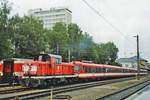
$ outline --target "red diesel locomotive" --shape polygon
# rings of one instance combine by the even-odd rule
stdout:
[[[60,83],[68,83],[74,81],[90,80],[94,80],[97,79],[97,80],[108,77],[118,77],[133,76],[137,74],[137,70],[133,68],[124,68],[115,66],[107,65],[95,64],[89,63],[85,63],[77,61],[69,63],[63,63],[62,61],[62,57],[57,55],[47,54],[42,54],[35,56],[33,61],[28,61],[24,63],[23,68],[24,76],[20,80],[21,85],[29,86],[30,87],[34,87],[50,85],[54,85]],[[147,74],[147,71],[145,70],[141,70],[141,75]]]
[[[42,54],[35,56],[33,61],[29,61],[24,63],[23,68],[24,75],[20,82],[22,83],[20,84],[27,86],[31,86],[32,88],[32,86],[36,87],[40,85],[56,84],[62,82],[64,82],[70,80],[74,77],[75,77],[74,72],[74,68],[73,64],[69,63],[62,63],[62,57],[57,55],[47,54]]]
[[[19,83],[18,79],[22,78],[23,74],[22,68],[22,64],[26,61],[30,59],[26,59],[14,58],[7,58],[9,59],[4,59],[4,60],[0,62],[0,82],[7,82],[11,84],[14,82],[15,83]]]

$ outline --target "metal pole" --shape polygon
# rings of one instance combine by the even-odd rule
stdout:
[[[139,59],[139,36],[137,34],[136,38],[137,36],[137,69],[138,71],[137,76],[137,80],[140,80],[140,72]]]

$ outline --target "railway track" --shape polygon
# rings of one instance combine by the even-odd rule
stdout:
[[[9,89],[4,89],[1,91],[0,89],[0,95],[11,93],[19,92],[28,90],[32,90],[28,88],[13,88],[13,86],[11,90],[11,88]]]
[[[131,86],[127,88],[123,89],[119,91],[105,96],[101,98],[95,100],[124,100],[128,98],[130,96],[134,94],[142,89],[147,86],[150,85],[150,80],[148,80],[146,81],[133,86]]]
[[[6,87],[10,86],[9,83],[0,83],[0,89],[2,87]]]
[[[109,80],[94,82],[78,84],[64,86],[62,87],[57,87],[53,88],[53,94],[55,94],[67,92],[76,90],[88,88],[93,87],[100,86],[108,84],[120,82],[134,79],[136,78],[132,77],[131,78],[127,78],[117,79]],[[9,95],[7,94],[0,97],[0,100],[13,100],[16,96],[19,97],[19,100],[27,100],[36,98],[50,95],[50,93],[51,89],[43,89],[41,90],[31,90],[20,92],[14,93]]]
[[[0,83],[0,88],[8,87],[12,86],[8,83]],[[19,85],[15,83],[14,86],[18,86]]]

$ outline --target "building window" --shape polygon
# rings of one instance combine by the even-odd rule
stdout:
[[[127,64],[125,64],[125,67],[129,67],[129,65]]]
[[[48,14],[50,12],[48,11],[41,11],[40,14]]]

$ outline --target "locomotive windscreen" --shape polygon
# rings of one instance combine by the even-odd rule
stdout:
[[[39,55],[34,57],[34,61],[39,61],[50,62],[50,56],[48,55]]]

